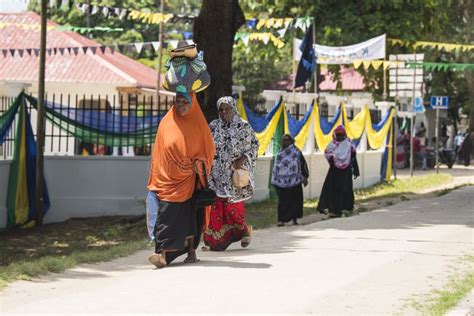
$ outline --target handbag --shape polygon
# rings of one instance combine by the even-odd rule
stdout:
[[[232,180],[233,186],[239,188],[243,188],[249,185],[250,179],[249,171],[247,169],[243,168],[238,168],[240,169],[235,169],[233,173]]]
[[[200,169],[196,168],[196,177],[194,195],[194,201],[196,208],[203,208],[208,206],[213,205],[216,197],[216,193],[212,190],[208,188],[208,184],[206,167],[203,161],[201,161],[202,166],[204,171],[204,175],[203,173],[205,183],[205,187],[201,188],[198,188],[198,184],[200,181],[198,170]]]

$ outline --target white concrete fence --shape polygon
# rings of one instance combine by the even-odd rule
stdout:
[[[148,174],[149,157],[145,157],[77,156],[71,157],[57,156],[46,156],[45,161],[45,176],[51,202],[51,207],[45,217],[45,223],[61,222],[73,217],[84,217],[145,214],[144,204]],[[382,151],[362,151],[357,154],[361,176],[354,183],[355,188],[362,188],[371,186],[380,181],[380,171]],[[309,184],[304,191],[305,198],[318,198],[329,166],[322,153],[305,155],[310,171],[310,179]],[[264,200],[269,197],[269,183],[271,171],[271,157],[259,157],[255,171],[256,177],[256,187],[254,201]],[[6,202],[10,161],[0,161],[0,228],[5,227],[7,220]]]

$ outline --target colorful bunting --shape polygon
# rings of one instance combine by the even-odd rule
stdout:
[[[157,52],[160,46],[158,42],[138,42],[136,43],[112,45],[102,45],[74,47],[59,47],[47,48],[46,52],[50,56],[59,54],[63,55],[67,53],[73,55],[77,56],[79,53],[86,54],[90,52],[95,55],[99,50],[102,54],[107,53],[113,53],[117,50],[121,53],[135,52],[139,54],[144,50],[147,50],[151,52]],[[15,57],[22,57],[26,55],[39,57],[39,49],[35,48],[19,48],[17,49],[0,49],[1,56],[5,58],[8,56]],[[168,44],[173,48],[176,48],[178,41],[171,41],[162,45],[167,48]]]
[[[432,48],[442,50],[444,50],[448,52],[452,52],[457,50],[464,51],[469,51],[474,49],[474,45],[464,44],[457,44],[437,42],[420,41],[412,42],[402,40],[398,39],[389,39],[392,45],[411,46],[414,48]]]
[[[262,42],[266,45],[270,42],[278,48],[282,48],[285,44],[282,40],[271,33],[265,32],[267,33],[259,33],[257,32],[253,33],[239,32],[235,35],[234,39],[237,43],[240,39],[243,42],[245,46],[248,46],[249,42],[252,41],[258,41]]]

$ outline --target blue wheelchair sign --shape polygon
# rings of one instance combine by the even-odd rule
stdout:
[[[413,111],[416,113],[424,113],[425,111],[425,109],[423,103],[423,98],[419,97],[415,97],[413,107]]]
[[[446,96],[431,96],[431,103],[430,101],[431,108],[436,109],[447,109],[448,107],[448,97]]]

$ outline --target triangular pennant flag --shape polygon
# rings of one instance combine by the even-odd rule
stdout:
[[[246,47],[247,46],[248,46],[250,39],[250,34],[246,33],[244,33],[241,37],[242,41]]]
[[[193,32],[184,32],[182,33],[185,40],[188,40],[192,38],[193,36]]]
[[[287,28],[282,28],[284,29],[279,29],[281,30],[277,31],[279,35],[280,38],[283,38],[285,35],[287,31]]]
[[[33,49],[29,48],[27,49],[26,50],[27,53],[30,57],[32,54],[32,50]]]
[[[15,49],[11,49],[9,50],[11,57],[14,57],[15,53]]]
[[[383,63],[383,61],[372,61],[372,67],[376,70],[378,70]]]
[[[368,70],[371,65],[371,61],[362,61],[362,63],[365,69]]]
[[[62,0],[61,3],[61,8],[62,10],[66,10],[69,9],[69,0]]]
[[[110,8],[108,7],[103,7],[102,12],[102,13],[104,16],[104,17],[108,18],[108,17],[110,13]]]
[[[40,49],[33,49],[33,51],[36,57],[38,57],[40,52]]]
[[[268,33],[264,33],[262,36],[262,41],[263,41],[266,46],[270,40],[270,34]]]
[[[169,44],[172,49],[176,49],[178,44],[178,41],[176,40],[173,40],[169,41]]]
[[[58,50],[57,48],[53,48],[53,55],[56,55]]]
[[[105,54],[106,48],[106,46],[100,46],[100,50],[102,54]]]
[[[145,44],[141,43],[134,43],[135,49],[136,49],[138,54],[140,54],[143,48],[143,45]]]
[[[2,53],[4,58],[6,58],[6,57],[8,53],[9,52],[5,49],[2,49]]]
[[[354,60],[353,63],[354,68],[357,69],[361,66],[362,62],[362,60]]]
[[[97,47],[96,46],[92,46],[91,48],[90,46],[90,49],[95,56],[97,49]]]
[[[383,61],[383,69],[386,70],[391,66],[391,62],[387,61]]]
[[[112,54],[116,53],[115,52],[115,45],[109,45],[111,46],[107,46]]]
[[[252,29],[256,27],[257,23],[257,19],[251,19],[247,20],[246,24],[248,28]]]
[[[121,9],[119,8],[114,8],[114,12],[115,16],[119,17],[121,13]]]
[[[52,51],[52,49],[46,49],[46,51],[49,57],[50,55],[51,57]]]
[[[286,29],[287,28],[288,28],[293,21],[293,18],[286,18],[284,24]]]
[[[119,15],[119,19],[125,19],[129,13],[130,12],[126,9],[121,9],[121,11]]]
[[[266,23],[266,19],[262,19],[258,20],[257,27],[256,25],[257,30],[261,29]]]
[[[83,54],[87,54],[88,47],[85,46],[81,48],[83,53]]]
[[[65,51],[65,48],[59,48],[59,53],[60,51],[61,56],[63,56]]]
[[[123,54],[124,52],[125,46],[121,44],[117,46],[119,51],[119,52]]]
[[[156,53],[157,51],[158,53],[160,46],[160,42],[156,41],[152,42],[151,41],[152,46]]]
[[[96,5],[92,5],[92,8],[90,13],[91,15],[95,15],[100,9],[100,7]]]
[[[80,10],[85,14],[87,14],[90,10],[90,6],[87,4],[81,4],[83,5],[79,5],[78,9],[79,7],[79,11]]]

